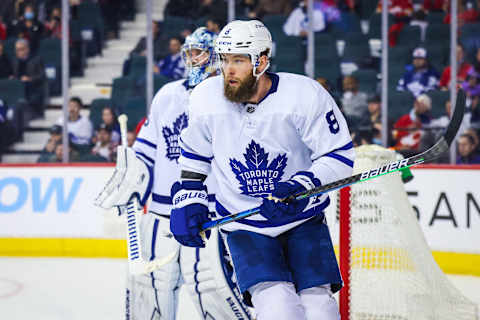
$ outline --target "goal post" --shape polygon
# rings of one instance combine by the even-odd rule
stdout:
[[[405,191],[400,171],[345,188],[333,195],[337,203],[335,217],[327,216],[332,233],[339,231],[339,235],[332,235],[334,239],[338,237],[339,245],[340,265],[344,286],[340,293],[339,303],[342,320],[478,320],[478,306],[462,295],[460,291],[453,286],[435,262]],[[369,145],[356,148],[354,175],[399,159],[398,153],[378,146]]]

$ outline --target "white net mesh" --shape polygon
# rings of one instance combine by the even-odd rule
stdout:
[[[463,295],[451,284],[435,262],[421,230],[404,188],[400,173],[393,173],[385,176],[351,186],[351,217],[350,310],[350,320],[410,320],[477,319],[477,306]],[[355,174],[377,167],[397,159],[395,152],[376,146],[363,146],[356,149]],[[332,233],[337,228],[331,227]]]

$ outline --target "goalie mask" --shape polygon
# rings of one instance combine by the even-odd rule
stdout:
[[[218,61],[217,56],[214,51],[214,45],[216,37],[214,33],[209,31],[204,27],[200,27],[187,37],[183,46],[182,47],[182,58],[186,66],[188,83],[189,87],[194,87],[211,75],[217,72],[218,68]]]
[[[266,54],[270,60],[272,47],[272,38],[270,33],[263,23],[257,20],[243,21],[237,20],[231,22],[224,27],[217,38],[215,45],[215,52],[221,57],[222,54],[247,54],[250,58],[253,68],[253,74],[257,79],[268,69],[270,62],[262,72],[257,74],[256,70],[260,63],[259,59],[262,54]]]

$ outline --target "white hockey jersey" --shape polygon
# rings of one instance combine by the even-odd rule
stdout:
[[[158,92],[153,99],[149,116],[139,132],[133,147],[138,157],[144,161],[147,165],[154,168],[153,173],[152,200],[148,211],[163,215],[170,215],[171,205],[170,189],[174,182],[180,180],[180,168],[178,161],[180,154],[180,149],[178,141],[181,132],[188,124],[187,108],[190,91],[187,89],[185,80],[178,80],[164,85]],[[207,184],[210,192],[212,192],[212,184],[209,180]]]
[[[286,73],[268,73],[273,83],[268,93],[257,105],[232,103],[225,98],[223,92],[223,76],[218,76],[205,80],[192,91],[189,104],[189,125],[181,134],[180,145],[182,150],[179,161],[183,170],[201,173],[206,175],[212,172],[217,181],[216,206],[217,214],[224,216],[260,206],[263,197],[271,193],[277,182],[286,180],[299,171],[311,171],[324,184],[350,176],[352,172],[354,157],[353,146],[346,122],[333,99],[320,84],[304,76]],[[256,215],[225,225],[222,229],[229,231],[242,229],[275,236],[300,224],[314,215],[321,214],[330,202],[328,195],[322,195],[317,197],[312,197],[305,211],[284,223],[272,223],[260,215]]]

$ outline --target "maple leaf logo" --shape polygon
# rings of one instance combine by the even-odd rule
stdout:
[[[178,162],[178,158],[180,157],[180,147],[178,143],[179,137],[182,130],[187,127],[188,123],[188,118],[186,113],[182,113],[173,123],[171,127],[164,126],[162,129],[162,133],[164,137],[166,145],[166,156],[169,160]]]
[[[268,164],[268,158],[269,154],[259,144],[252,140],[246,149],[246,153],[243,154],[245,160],[245,164],[233,158],[230,159],[230,166],[241,186],[240,187],[242,194],[260,197],[270,194],[274,189],[276,183],[280,181],[283,175],[288,159],[285,154],[281,154],[276,157]]]

